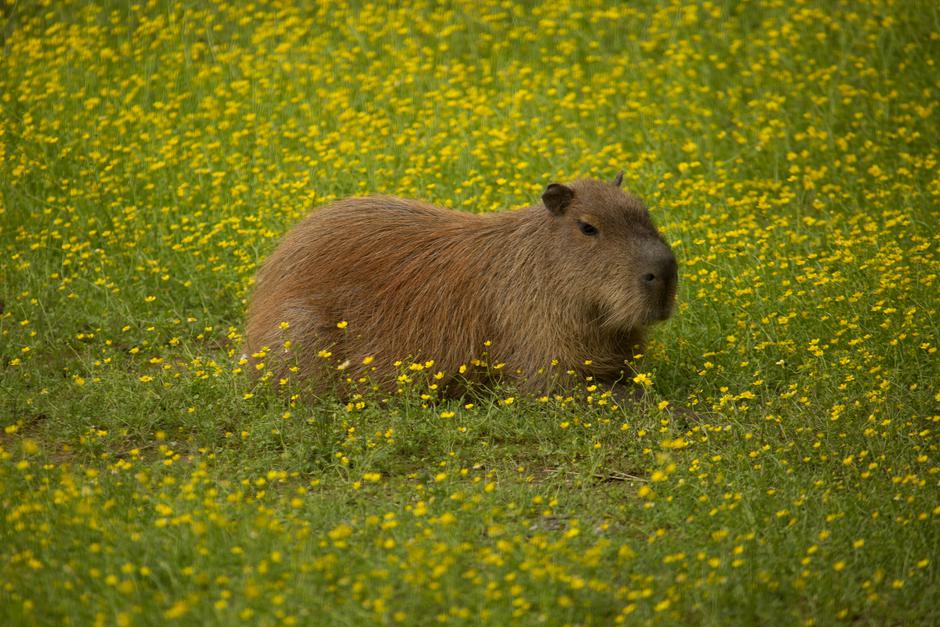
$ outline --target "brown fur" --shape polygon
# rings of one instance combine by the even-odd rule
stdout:
[[[489,364],[504,363],[502,372],[518,375],[519,384],[531,391],[546,391],[556,384],[552,372],[570,371],[612,382],[621,377],[626,364],[643,345],[645,327],[670,315],[675,292],[675,261],[641,202],[612,184],[583,179],[564,186],[550,186],[541,203],[520,210],[477,215],[437,207],[418,201],[384,196],[344,199],[315,211],[289,232],[259,272],[248,311],[247,352],[268,351],[264,359],[279,372],[285,368],[283,341],[290,339],[301,377],[316,385],[340,362],[349,361],[347,374],[356,377],[369,373],[385,384],[394,381],[396,359],[434,360],[433,370],[451,377],[486,350]],[[657,292],[645,289],[639,278],[654,258],[671,258],[672,280]],[[570,203],[559,208],[551,192],[569,192]],[[600,233],[593,236],[581,232],[580,220],[596,227]],[[332,365],[316,355],[322,350],[332,351]],[[375,358],[370,367],[361,364],[369,355]],[[336,326],[341,320],[349,324],[344,330]],[[559,367],[548,368],[554,358]]]

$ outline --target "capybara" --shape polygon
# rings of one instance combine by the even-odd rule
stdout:
[[[641,200],[621,190],[622,173],[611,183],[590,179],[548,185],[539,203],[523,209],[481,214],[454,211],[415,200],[378,196],[340,200],[313,212],[291,230],[259,271],[248,310],[247,345],[252,371],[267,369],[299,379],[319,390],[338,381],[368,380],[386,387],[393,386],[402,364],[433,361],[432,371],[445,373],[442,387],[479,376],[510,375],[524,391],[547,392],[577,377],[593,376],[596,382],[615,384],[643,344],[646,327],[671,316],[677,284],[677,264],[673,252],[658,232]],[[484,361],[489,368],[472,368]]]

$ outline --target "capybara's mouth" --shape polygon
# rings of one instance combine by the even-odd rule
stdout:
[[[649,324],[666,321],[672,316],[675,306],[675,301],[674,296],[670,295],[667,299],[657,305],[654,305],[649,312],[648,321]]]

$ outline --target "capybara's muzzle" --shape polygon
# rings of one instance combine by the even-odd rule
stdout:
[[[675,298],[678,277],[676,257],[667,245],[658,241],[658,245],[650,246],[641,267],[640,282],[647,295],[651,308],[651,317],[655,320],[666,320],[671,315]]]

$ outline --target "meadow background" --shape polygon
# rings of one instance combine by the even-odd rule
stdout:
[[[0,624],[396,623],[916,624],[940,624],[938,287],[940,200],[940,7],[934,1],[587,2],[402,4],[258,2],[0,2],[0,601]],[[251,384],[238,365],[245,301],[255,269],[286,229],[314,206],[351,194],[392,193],[477,212],[531,204],[548,182],[584,176],[610,178],[622,167],[626,186],[645,199],[680,259],[680,306],[637,366],[650,378],[653,404],[619,409],[588,387],[552,398],[525,398],[506,388],[480,398],[438,402],[417,386],[388,399],[302,401],[277,381]],[[664,401],[694,407],[699,418],[685,421],[660,408]]]

